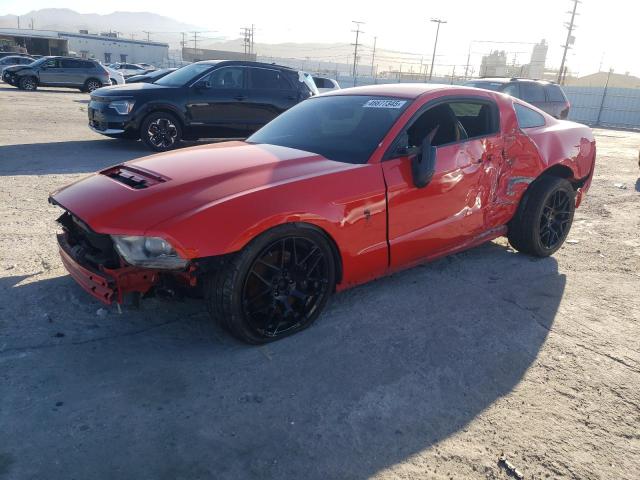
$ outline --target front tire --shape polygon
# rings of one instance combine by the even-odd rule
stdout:
[[[28,76],[20,79],[18,84],[20,89],[28,91],[33,91],[37,90],[37,81],[34,77]]]
[[[575,192],[570,182],[565,179],[551,176],[542,176],[531,184],[521,201],[516,214],[509,224],[508,229],[508,239],[510,244],[520,252],[539,257],[547,257],[556,252],[566,240],[572,224],[575,208]]]
[[[179,144],[182,138],[182,130],[179,120],[173,115],[166,112],[156,112],[150,114],[143,120],[140,130],[140,137],[147,146],[153,150],[160,152],[170,150],[176,148]]]
[[[313,228],[292,224],[277,227],[258,237],[240,252],[223,264],[219,271],[209,277],[206,286],[206,301],[211,316],[224,328],[238,338],[248,343],[257,344],[271,342],[300,331],[311,325],[320,314],[335,286],[336,278],[336,265],[331,246],[325,235]]]

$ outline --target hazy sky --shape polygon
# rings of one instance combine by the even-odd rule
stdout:
[[[247,0],[231,2],[168,1],[158,0],[151,3],[132,0],[113,0],[95,3],[77,0],[58,0],[54,6],[70,8],[82,13],[110,13],[114,11],[149,11],[218,32],[207,35],[220,35],[230,38],[237,37],[241,27],[253,24],[257,26],[255,37],[256,43],[303,42],[354,42],[351,20],[365,21],[361,41],[371,46],[376,35],[378,47],[397,51],[423,53],[430,60],[436,25],[427,21],[434,16],[449,21],[441,27],[437,63],[444,72],[448,65],[465,65],[470,41],[489,40],[512,42],[536,42],[544,38],[549,42],[548,66],[559,66],[566,33],[562,23],[569,20],[568,12],[574,3],[570,0],[522,0],[426,1],[396,0],[392,2],[324,0],[320,2]],[[617,0],[583,0],[578,11],[575,48],[568,57],[568,66],[582,75],[597,71],[601,63],[604,71],[610,67],[621,73],[628,71],[640,76],[640,55],[637,50],[640,15],[640,2]],[[0,0],[0,14],[24,14],[32,10],[53,6],[49,0]],[[499,46],[510,53],[509,60],[517,53],[519,63],[527,63],[531,46],[513,43]],[[479,63],[480,55],[493,48],[489,43],[473,42],[474,62]],[[314,52],[315,56],[331,59],[331,49]]]

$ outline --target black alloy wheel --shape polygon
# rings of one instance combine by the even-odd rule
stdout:
[[[249,324],[255,332],[264,337],[278,337],[298,328],[314,315],[321,300],[326,296],[329,283],[329,265],[324,253],[311,239],[300,237],[286,237],[271,244],[260,253],[251,266],[248,274],[245,279],[242,295],[243,312]]]
[[[339,260],[327,236],[321,230],[309,225],[296,223],[278,226],[264,233],[253,240],[242,250],[226,259],[207,279],[205,291],[208,309],[215,320],[236,337],[248,343],[261,344],[277,340],[307,328],[318,317],[335,288]]]
[[[544,205],[540,221],[539,232],[540,238],[540,242],[545,248],[550,249],[554,248],[565,239],[569,229],[573,214],[572,204],[573,200],[565,190],[557,190],[549,197]]]
[[[37,83],[34,77],[28,76],[20,79],[19,83],[19,87],[24,90],[29,91],[35,91],[37,88]]]
[[[102,84],[98,81],[93,79],[89,79],[85,84],[85,90],[90,93],[102,87]]]
[[[176,118],[169,113],[160,112],[150,114],[142,123],[140,135],[146,145],[155,151],[166,151],[177,147],[182,137],[182,130],[180,124]]]

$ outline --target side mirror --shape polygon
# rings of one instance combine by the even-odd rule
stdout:
[[[414,184],[417,188],[423,188],[427,186],[432,179],[435,172],[435,168],[437,152],[436,147],[432,145],[432,141],[437,131],[437,126],[423,141],[418,154],[412,158],[412,173]]]

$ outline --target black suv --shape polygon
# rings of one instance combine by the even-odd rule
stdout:
[[[142,139],[152,150],[161,151],[175,148],[182,139],[215,138],[243,138],[254,132],[284,111],[318,92],[311,75],[278,65],[243,61],[201,61],[181,68],[152,83],[133,83],[101,89],[92,94],[88,110],[89,126],[98,133],[111,137]]]
[[[464,84],[468,86],[502,92],[525,101],[535,106],[556,118],[561,119],[566,119],[569,113],[570,104],[566,96],[559,85],[553,82],[515,78],[481,78]]]
[[[3,80],[8,83],[21,89],[33,91],[40,86],[64,87],[77,88],[84,92],[89,92],[107,85],[111,85],[110,77],[108,71],[96,61],[76,58],[50,56],[41,58],[27,65],[18,65],[6,68],[3,72]]]

